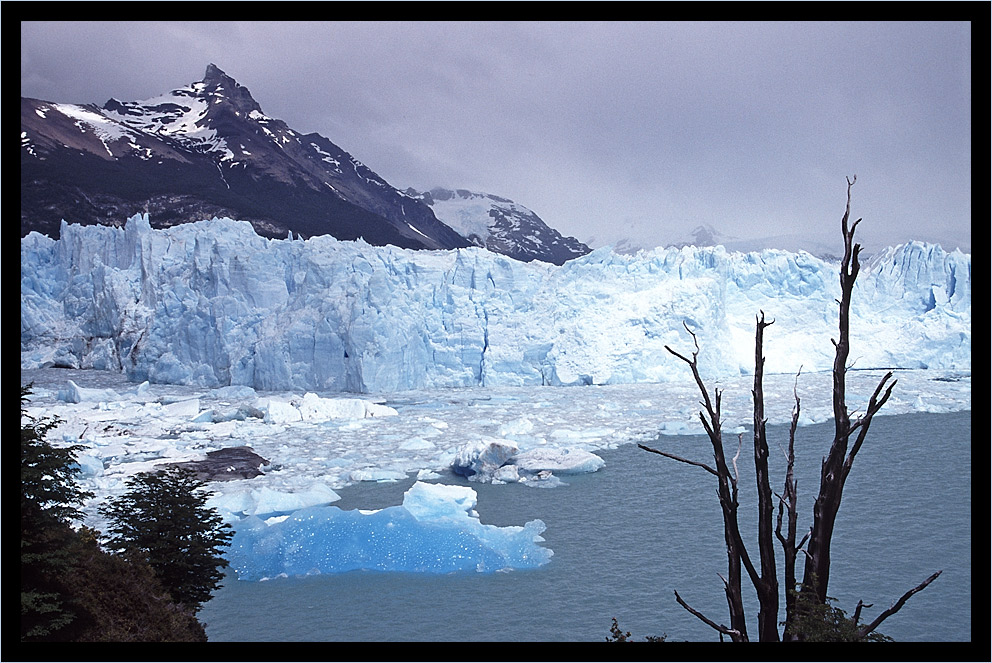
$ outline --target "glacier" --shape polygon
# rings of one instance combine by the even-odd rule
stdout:
[[[660,249],[625,256],[603,248],[562,265],[520,262],[480,249],[414,251],[324,238],[273,240],[258,237],[247,223],[222,218],[153,231],[146,216],[134,216],[123,227],[63,225],[59,241],[33,233],[21,241],[21,379],[33,388],[25,413],[61,419],[50,433],[61,444],[80,444],[80,483],[95,494],[84,506],[84,523],[101,531],[100,504],[124,491],[128,477],[170,463],[202,460],[211,452],[245,445],[269,462],[256,477],[210,482],[210,503],[237,531],[229,556],[240,580],[344,571],[486,572],[542,566],[553,557],[540,519],[498,529],[479,523],[474,489],[454,484],[468,481],[550,488],[563,484],[558,476],[597,471],[604,464],[596,450],[669,435],[700,434],[698,394],[684,364],[667,353],[665,344],[688,353],[694,348],[683,322],[698,335],[702,375],[724,390],[725,431],[739,434],[749,422],[754,316],[761,309],[776,323],[766,331],[766,413],[770,424],[790,421],[794,388],[804,398],[801,426],[830,419],[831,337],[836,334],[837,265],[798,252],[731,253],[720,247]],[[852,309],[852,370],[848,375],[849,404],[866,402],[884,368],[902,368],[885,414],[970,409],[971,256],[915,242],[875,254],[862,265]],[[337,508],[337,490],[359,482],[415,481],[402,503],[372,512]]]
[[[33,232],[21,240],[21,368],[56,367],[122,371],[130,381],[209,387],[244,386],[260,390],[375,393],[476,386],[597,385],[683,381],[686,375],[664,348],[693,349],[685,324],[699,336],[701,370],[707,379],[752,373],[754,321],[759,310],[776,323],[765,339],[766,373],[830,370],[839,291],[836,265],[801,252],[730,253],[721,247],[660,248],[624,256],[605,247],[559,266],[521,262],[477,248],[442,251],[417,251],[336,240],[329,236],[279,240],[260,238],[247,222],[219,218],[153,231],[146,215],[134,215],[121,227],[62,224],[59,241]],[[971,256],[915,241],[874,255],[863,264],[852,303],[852,359],[855,368],[971,370]]]

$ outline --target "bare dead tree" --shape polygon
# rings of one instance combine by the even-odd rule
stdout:
[[[716,623],[692,609],[678,596],[677,601],[690,612],[722,633],[729,635],[733,641],[748,641],[746,621],[741,592],[741,563],[745,565],[753,579],[757,575],[749,558],[738,527],[737,477],[731,475],[724,453],[720,415],[721,392],[717,387],[711,399],[698,371],[698,360],[699,346],[695,333],[683,323],[694,342],[696,348],[690,359],[665,346],[668,351],[689,365],[702,398],[701,404],[706,412],[699,412],[700,420],[712,445],[715,469],[702,463],[687,460],[640,444],[642,449],[697,466],[702,467],[718,478],[718,496],[723,516],[725,540],[728,560],[728,574],[723,580],[730,616],[730,627],[717,627]]]
[[[812,592],[818,603],[825,603],[830,571],[830,547],[836,516],[840,506],[844,485],[854,459],[862,444],[873,417],[889,397],[896,381],[891,381],[883,395],[882,390],[892,376],[891,370],[885,374],[871,398],[866,413],[852,423],[846,404],[846,376],[850,345],[849,331],[851,295],[860,268],[859,257],[861,246],[853,242],[855,230],[861,219],[848,226],[850,211],[850,190],[856,180],[856,175],[854,180],[848,179],[847,205],[842,221],[844,249],[840,272],[841,298],[839,302],[839,334],[837,340],[831,339],[835,347],[835,357],[833,367],[833,410],[835,426],[834,438],[827,455],[822,462],[820,488],[814,507],[813,524],[808,545],[802,592]],[[857,440],[848,454],[848,444],[851,433],[860,428]]]
[[[760,642],[778,641],[778,584],[772,532],[773,504],[768,471],[768,448],[766,434],[766,420],[764,416],[763,385],[763,368],[764,364],[763,347],[764,329],[774,323],[766,323],[763,310],[760,319],[756,319],[754,386],[752,390],[753,406],[753,424],[754,460],[758,500],[758,541],[761,570],[760,579],[754,585],[759,598],[758,628]]]
[[[785,599],[786,615],[785,622],[787,626],[782,638],[788,638],[788,625],[794,624],[796,598],[795,589],[797,584],[796,577],[796,560],[798,553],[808,538],[807,533],[797,546],[796,542],[798,514],[797,510],[798,490],[798,483],[794,476],[795,452],[795,437],[801,409],[801,403],[798,393],[798,379],[801,372],[801,366],[794,387],[795,405],[793,409],[789,432],[788,448],[785,453],[786,461],[786,472],[783,495],[779,497],[779,505],[776,528],[776,536],[782,546],[784,561],[784,581],[787,589]],[[782,534],[783,513],[787,511],[787,533]]]
[[[917,586],[907,592],[894,604],[888,609],[884,611],[870,623],[862,627],[859,631],[859,635],[863,638],[873,631],[887,618],[900,610],[909,598],[926,587],[942,573],[941,569],[930,576]],[[855,625],[857,625],[860,612],[861,601],[859,601],[859,608],[855,615],[854,620]]]
[[[852,421],[846,405],[846,376],[850,345],[850,307],[854,284],[860,268],[859,257],[861,246],[852,241],[860,218],[849,227],[850,191],[856,179],[848,179],[847,206],[841,223],[845,249],[840,271],[839,332],[837,340],[831,339],[836,351],[833,369],[833,408],[836,432],[827,455],[822,461],[820,488],[814,505],[813,526],[797,545],[797,483],[794,476],[795,436],[799,418],[798,375],[786,462],[787,466],[783,495],[778,496],[778,515],[773,533],[783,547],[786,596],[785,640],[801,638],[790,628],[796,622],[798,598],[826,605],[830,566],[830,544],[845,482],[869,429],[872,418],[888,400],[895,384],[891,371],[884,376],[873,393],[864,414]],[[712,401],[698,371],[699,344],[696,334],[683,323],[695,346],[691,359],[666,346],[666,350],[689,366],[702,398],[699,417],[713,449],[714,467],[640,444],[641,449],[702,468],[717,477],[728,559],[728,575],[723,580],[730,613],[730,627],[719,624],[688,605],[676,591],[676,601],[694,616],[734,641],[749,641],[741,594],[741,570],[745,569],[759,599],[758,636],[760,641],[779,641],[778,622],[779,596],[772,527],[774,508],[768,470],[768,449],[762,385],[764,361],[763,350],[764,329],[769,326],[762,310],[756,320],[753,401],[754,458],[758,500],[758,540],[760,571],[753,565],[738,526],[738,476],[735,455],[733,475],[727,464],[723,446],[720,413],[721,390],[715,388]],[[937,571],[871,622],[857,629],[862,639],[888,617],[897,612],[911,596],[925,588],[941,574]],[[802,588],[796,596],[796,561],[800,550],[807,544]],[[864,603],[859,601],[852,620],[857,628]],[[786,533],[781,532],[785,513],[787,517]],[[848,451],[849,439],[857,432],[857,436]]]

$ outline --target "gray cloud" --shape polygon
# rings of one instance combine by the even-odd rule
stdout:
[[[301,131],[322,133],[398,187],[468,187],[505,196],[529,207],[561,231],[598,245],[628,235],[649,243],[683,239],[697,224],[708,223],[726,234],[746,238],[787,233],[834,233],[845,201],[845,176],[858,173],[852,212],[865,218],[861,232],[867,246],[922,239],[970,247],[971,43],[968,23],[842,23],[252,22],[193,22],[22,23],[22,95],[58,101],[103,103],[107,98],[143,99],[200,79],[211,61],[249,88],[266,113]]]

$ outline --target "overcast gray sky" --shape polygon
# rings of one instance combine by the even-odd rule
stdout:
[[[398,188],[462,188],[502,195],[532,209],[552,227],[597,247],[629,235],[644,246],[682,240],[699,224],[709,224],[725,235],[746,238],[795,233],[837,238],[846,197],[845,176],[857,174],[851,213],[864,218],[858,234],[867,248],[918,239],[971,248],[971,27],[969,23],[613,22],[144,22],[28,22],[21,25],[21,95],[53,101],[102,104],[108,99],[141,100],[199,81],[211,61],[248,88],[265,113],[304,133],[317,132],[338,144]]]

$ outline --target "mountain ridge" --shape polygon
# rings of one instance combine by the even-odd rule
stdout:
[[[467,190],[436,187],[422,193],[412,188],[406,190],[406,194],[427,204],[440,220],[477,246],[526,262],[537,260],[560,265],[567,261],[589,253],[592,249],[575,238],[565,236],[549,226],[533,211],[509,199],[493,194]]]
[[[22,97],[21,237],[33,230],[57,237],[62,218],[74,223],[118,225],[134,213],[149,213],[154,227],[165,227],[222,215],[249,221],[260,235],[268,237],[328,235],[341,239],[364,239],[374,245],[392,244],[405,248],[446,249],[468,247],[470,243],[438,220],[428,206],[400,192],[332,141],[316,133],[300,134],[280,120],[266,116],[250,92],[215,65],[208,65],[203,80],[144,101],[123,102],[112,97],[104,106],[60,103]]]

